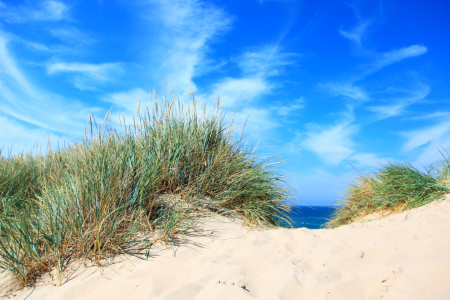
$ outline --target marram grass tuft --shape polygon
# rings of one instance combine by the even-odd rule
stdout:
[[[361,219],[365,216],[375,213],[384,215],[418,207],[443,198],[445,194],[450,193],[450,189],[448,185],[450,177],[450,161],[447,157],[443,155],[444,159],[433,168],[425,173],[408,164],[398,164],[390,163],[384,166],[373,175],[360,175],[355,182],[347,188],[345,198],[339,203],[339,207],[333,215],[331,220],[327,223],[327,227],[334,228],[354,222]]]
[[[89,121],[83,141],[56,151],[48,150],[46,155],[21,154],[0,159],[0,268],[5,269],[24,286],[33,285],[40,275],[56,268],[60,278],[69,262],[77,258],[87,259],[101,266],[104,259],[131,249],[144,249],[157,240],[165,242],[173,241],[176,235],[185,231],[195,222],[198,211],[203,210],[240,215],[248,224],[278,226],[285,223],[289,209],[287,202],[289,195],[280,176],[271,169],[277,165],[255,157],[252,149],[248,149],[240,138],[236,138],[232,124],[225,123],[225,115],[218,101],[212,113],[206,113],[206,106],[198,107],[194,97],[190,106],[186,106],[175,100],[158,102],[154,93],[155,106],[136,116],[130,126],[121,121],[119,130],[114,129],[109,113],[102,125],[97,125],[94,118]]]

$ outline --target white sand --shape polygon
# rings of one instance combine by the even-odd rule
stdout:
[[[446,200],[379,220],[345,226],[332,230],[282,229],[262,231],[249,231],[238,222],[220,216],[202,225],[202,236],[192,237],[187,244],[178,248],[175,253],[160,246],[151,249],[149,261],[132,259],[102,269],[81,267],[71,280],[61,286],[45,285],[15,292],[16,299],[115,299],[314,299],[450,299],[450,201]]]

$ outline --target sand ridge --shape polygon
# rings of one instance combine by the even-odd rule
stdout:
[[[15,292],[15,299],[193,299],[450,299],[450,199],[440,202],[435,202],[419,208],[376,220],[348,225],[331,230],[287,229],[251,230],[243,226],[241,221],[220,216],[199,225],[195,234],[187,238],[187,242],[171,250],[161,245],[155,245],[151,248],[149,260],[142,260],[131,256],[102,269],[95,267],[88,268],[80,267],[69,281],[60,286],[48,284]]]

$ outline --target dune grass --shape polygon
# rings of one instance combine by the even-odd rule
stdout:
[[[81,258],[101,265],[104,259],[130,250],[144,249],[157,240],[165,242],[173,241],[176,235],[188,229],[196,219],[196,212],[203,210],[239,215],[247,224],[278,226],[288,217],[289,208],[287,201],[289,196],[283,184],[283,177],[272,170],[277,164],[269,164],[269,158],[261,159],[242,140],[242,135],[236,137],[236,128],[225,122],[225,114],[217,101],[213,113],[207,113],[205,106],[199,108],[194,97],[192,103],[186,106],[175,100],[158,102],[154,93],[155,106],[142,114],[138,113],[131,125],[125,125],[123,120],[118,131],[112,126],[110,113],[101,125],[97,125],[93,117],[88,123],[85,136],[82,141],[56,151],[49,150],[45,155],[33,155],[25,153],[0,159],[0,268],[7,270],[19,282],[25,286],[33,285],[39,276],[56,268],[60,277],[70,261]]]
[[[418,207],[443,198],[445,194],[450,193],[450,186],[448,185],[450,177],[450,161],[446,155],[442,155],[443,159],[432,168],[425,173],[420,171],[416,168],[409,164],[399,164],[389,163],[380,169],[372,175],[361,175],[346,190],[344,199],[338,203],[339,208],[335,211],[330,220],[326,225],[329,228],[335,228],[344,225],[349,224],[361,219],[365,216],[375,213],[386,215]]]

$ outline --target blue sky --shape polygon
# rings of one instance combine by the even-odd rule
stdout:
[[[143,105],[152,105],[151,91],[155,89],[159,95],[163,95],[163,84],[185,103],[189,101],[189,86],[199,100],[212,105],[219,95],[225,109],[231,114],[235,108],[235,120],[242,123],[248,118],[246,128],[247,138],[255,144],[260,138],[259,153],[280,155],[280,160],[289,159],[279,171],[290,174],[286,181],[297,190],[292,194],[304,205],[328,205],[339,198],[344,188],[358,172],[370,172],[389,161],[410,162],[416,166],[427,166],[440,158],[439,150],[450,149],[450,58],[450,1],[289,1],[225,0],[212,2],[188,0],[160,0],[26,1],[0,1],[0,147],[7,149],[14,143],[13,154],[32,147],[38,139],[44,146],[49,139],[54,146],[60,138],[68,143],[80,140],[84,133],[85,124],[91,114],[101,121],[109,109],[130,119],[135,115],[138,101]]]

